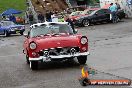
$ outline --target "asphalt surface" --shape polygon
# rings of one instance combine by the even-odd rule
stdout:
[[[83,88],[79,83],[78,79],[81,75],[81,67],[78,63],[74,62],[52,62],[40,64],[39,68],[40,69],[36,71],[32,71],[26,63],[25,59],[25,55],[22,53],[24,37],[19,35],[12,35],[14,36],[6,37],[0,37],[0,88]],[[91,67],[97,70],[97,74],[90,76],[91,79],[118,79],[127,78],[132,80],[132,63],[131,65],[132,59],[132,28],[132,19],[128,19],[121,22],[120,22],[116,24],[110,24],[106,23],[94,25],[93,26],[77,28],[80,34],[81,33],[87,36],[89,40],[89,45],[90,53],[91,53],[88,57],[87,66]],[[100,86],[88,86],[85,88],[131,88],[131,86]],[[110,73],[111,74],[106,74],[106,73]],[[109,75],[112,74],[114,75]]]

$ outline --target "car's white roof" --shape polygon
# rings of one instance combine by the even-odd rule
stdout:
[[[32,28],[36,27],[34,26],[39,26],[44,24],[48,25],[49,24],[53,24],[51,23],[55,24],[53,23],[58,24],[68,24],[68,22],[45,22],[43,23],[37,23],[30,26]]]

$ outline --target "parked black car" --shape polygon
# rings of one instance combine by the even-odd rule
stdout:
[[[91,9],[88,13],[90,14],[86,15],[83,15],[77,18],[75,19],[77,20],[73,20],[73,23],[78,26],[90,26],[88,25],[93,24],[97,22],[105,22],[103,21],[108,22],[112,22],[110,19],[110,15],[111,13],[109,9],[100,9],[96,10],[92,10],[91,12]],[[125,14],[123,10],[118,10],[120,11],[117,11],[116,15],[117,13],[117,19],[116,20],[117,22],[123,18],[125,18]]]

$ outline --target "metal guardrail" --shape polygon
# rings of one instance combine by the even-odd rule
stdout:
[[[36,22],[38,22],[37,16],[37,12],[36,12],[34,7],[31,1],[32,0],[27,0],[27,3],[28,1],[30,11],[33,13],[34,18],[34,22],[38,23]]]

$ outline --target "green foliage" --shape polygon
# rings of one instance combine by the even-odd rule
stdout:
[[[6,10],[10,8],[13,8],[18,10],[25,11],[26,9],[26,0],[0,0],[0,13],[1,13]]]

